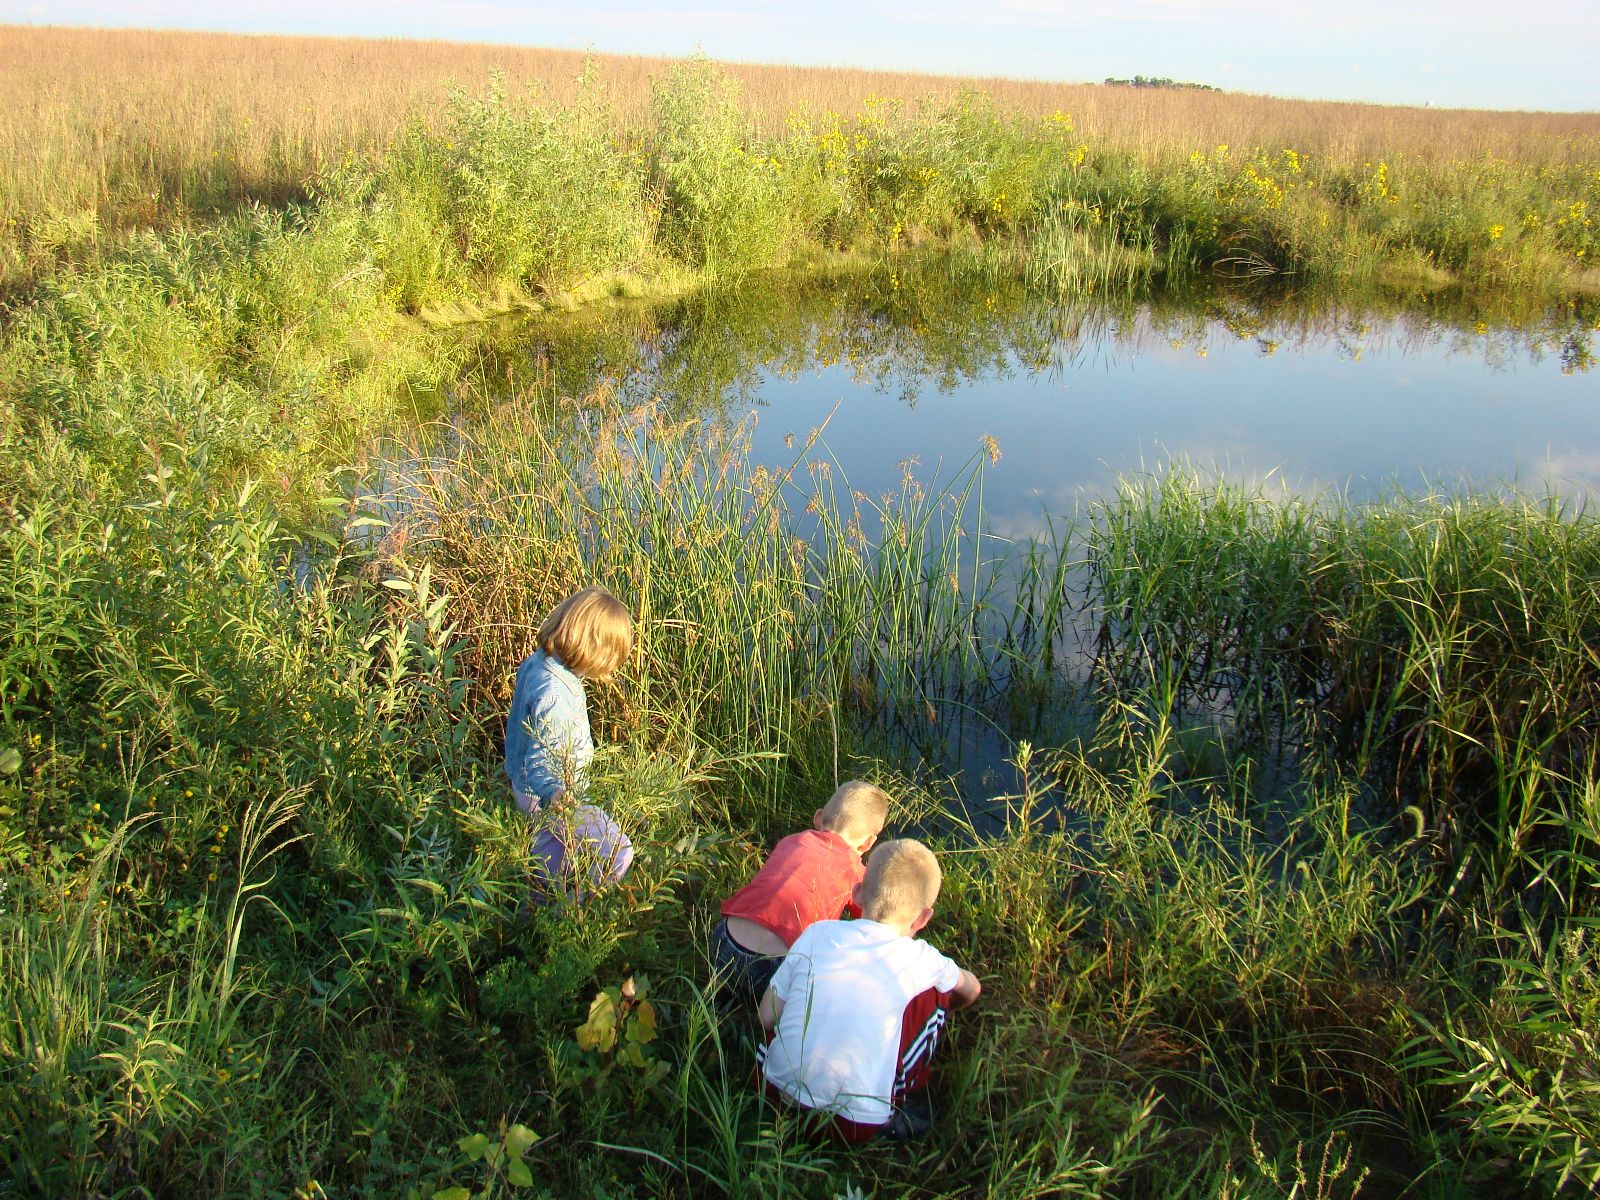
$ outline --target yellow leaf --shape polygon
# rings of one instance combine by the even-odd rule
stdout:
[[[628,1040],[633,1043],[647,1044],[655,1040],[657,1033],[657,1023],[654,1009],[649,1001],[640,1001],[632,1014],[627,1033]]]
[[[576,1039],[580,1047],[585,1050],[609,1051],[616,1043],[617,1004],[607,992],[601,991],[592,1001],[587,1022],[576,1030]]]

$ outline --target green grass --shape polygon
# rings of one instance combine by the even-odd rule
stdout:
[[[1167,696],[1177,718],[1222,709],[1272,744],[1350,764],[1395,808],[1408,804],[1458,859],[1475,845],[1492,892],[1520,905],[1530,845],[1561,833],[1571,793],[1594,772],[1590,719],[1600,681],[1592,646],[1600,629],[1600,532],[1592,516],[1516,495],[1401,496],[1356,508],[1269,497],[1177,471],[1128,485],[1101,510],[1089,551],[1105,606],[1099,667],[1112,693]],[[1550,880],[1569,897],[1577,880]]]

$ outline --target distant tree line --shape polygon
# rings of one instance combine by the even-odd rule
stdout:
[[[1195,82],[1179,81],[1166,77],[1147,77],[1140,74],[1128,79],[1121,79],[1108,77],[1103,81],[1107,85],[1142,87],[1189,89],[1219,92],[1223,89],[1214,86]]]

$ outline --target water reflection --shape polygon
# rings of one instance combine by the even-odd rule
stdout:
[[[883,272],[801,279],[777,277],[664,305],[618,307],[537,319],[503,329],[485,352],[497,394],[580,395],[604,385],[631,402],[659,401],[674,415],[729,422],[759,413],[754,453],[773,467],[792,461],[794,443],[816,430],[849,486],[873,494],[897,487],[902,463],[911,460],[926,483],[952,474],[992,436],[1004,457],[987,479],[986,521],[1002,537],[1026,537],[1048,513],[1070,515],[1112,487],[1117,476],[1180,458],[1240,481],[1360,497],[1391,489],[1507,485],[1585,500],[1600,487],[1600,422],[1595,422],[1594,341],[1600,305],[1590,300],[1525,311],[1463,309],[1438,296],[1364,295],[1358,304],[1328,294],[1167,294],[1101,305],[1047,303],[1004,264],[944,260]]]

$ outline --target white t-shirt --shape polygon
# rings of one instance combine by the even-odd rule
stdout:
[[[826,920],[810,925],[793,944],[772,979],[772,988],[784,1007],[764,1059],[766,1080],[804,1107],[825,1110],[863,1124],[885,1124],[893,1115],[891,1098],[901,1045],[901,1019],[909,1001],[931,987],[946,994],[959,986],[961,968],[925,942],[905,936],[878,922],[863,919],[852,921]]]

